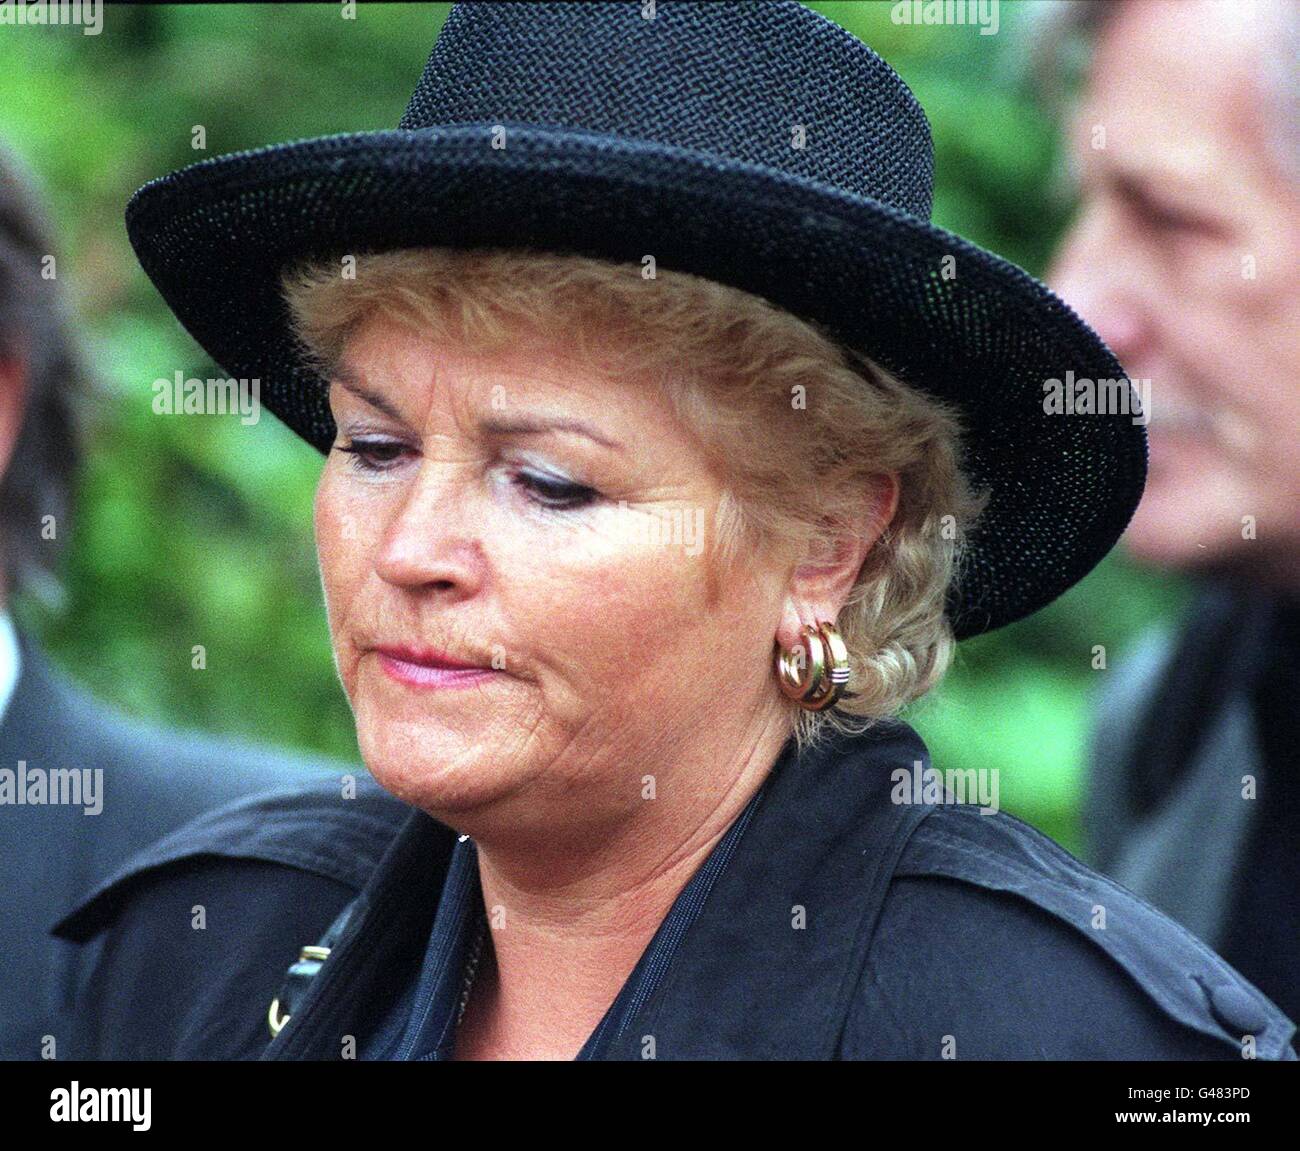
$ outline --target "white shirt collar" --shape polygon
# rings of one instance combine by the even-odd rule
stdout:
[[[21,654],[16,631],[8,613],[0,610],[0,721],[3,719],[13,695],[21,669]]]

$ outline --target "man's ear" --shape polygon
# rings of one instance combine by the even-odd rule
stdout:
[[[0,477],[7,473],[15,451],[26,411],[28,395],[28,375],[25,360],[18,355],[0,356]]]
[[[868,554],[891,523],[897,511],[900,493],[899,478],[894,472],[881,475],[865,495],[852,523],[831,525],[826,534],[830,544],[829,550],[798,564],[793,572],[777,636],[778,642],[787,649],[796,646],[802,625],[822,620],[834,621],[850,594]]]

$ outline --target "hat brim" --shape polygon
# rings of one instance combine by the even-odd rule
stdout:
[[[1117,542],[1142,495],[1147,443],[1136,412],[1049,414],[1044,405],[1045,381],[1123,379],[1125,372],[1098,336],[1048,288],[1011,263],[915,216],[778,171],[678,148],[549,126],[506,125],[505,148],[492,147],[494,124],[468,124],[417,130],[390,130],[304,140],[205,160],[147,184],[132,197],[126,212],[128,234],[142,266],[182,325],[227,374],[258,380],[264,406],[322,452],[335,436],[323,380],[304,362],[278,288],[281,270],[298,259],[421,246],[526,247],[628,262],[653,255],[659,267],[692,272],[764,297],[874,358],[909,384],[952,405],[963,419],[966,474],[989,497],[949,599],[949,615],[959,639],[1000,627],[1042,607],[1084,577]]]

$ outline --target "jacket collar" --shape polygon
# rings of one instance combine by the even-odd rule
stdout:
[[[832,1059],[898,857],[928,807],[890,803],[891,772],[919,760],[928,767],[928,754],[918,735],[905,724],[888,721],[859,736],[830,735],[819,747],[797,755],[793,739],[782,750],[742,838],[677,949],[670,971],[618,1039],[597,1057],[607,1059]],[[415,978],[457,834],[421,812],[413,812],[361,896],[345,931],[288,1025],[264,1053],[263,1059],[335,1059],[348,1035],[369,1035],[395,986]]]
[[[12,767],[15,759],[32,757],[27,754],[33,746],[41,746],[53,742],[48,731],[51,724],[62,724],[64,711],[58,707],[68,695],[67,686],[60,676],[52,669],[34,643],[20,632],[15,631],[16,655],[14,664],[18,672],[0,717],[0,747],[3,751],[3,765]],[[17,754],[10,755],[11,746]]]
[[[831,737],[821,749],[796,758],[789,744],[731,864],[719,878],[700,917],[681,944],[671,973],[607,1057],[618,1059],[833,1059],[897,860],[909,836],[930,808],[890,802],[891,772],[919,760],[928,768],[928,754],[917,733],[902,723],[888,723],[858,737]]]

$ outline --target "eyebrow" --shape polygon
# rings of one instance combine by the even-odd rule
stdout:
[[[365,385],[353,371],[345,365],[336,365],[330,373],[330,381],[338,384],[370,405],[398,422],[405,423],[405,418],[395,405],[384,396]]]
[[[480,427],[486,434],[504,436],[514,435],[520,436],[545,434],[558,431],[581,435],[615,451],[623,451],[623,446],[584,422],[570,417],[540,417],[530,416],[508,417],[495,416],[481,422]]]
[[[624,451],[623,445],[605,435],[589,424],[576,418],[559,416],[506,416],[496,415],[479,422],[479,427],[486,435],[505,436],[525,436],[564,432],[581,435],[615,451]],[[405,417],[391,400],[363,383],[353,371],[345,365],[338,365],[331,372],[331,380],[398,422],[406,423]]]

